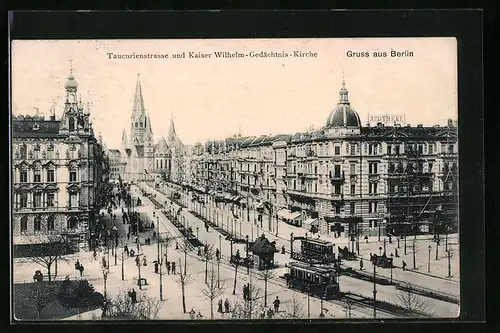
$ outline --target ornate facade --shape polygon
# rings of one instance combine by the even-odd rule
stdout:
[[[44,242],[44,234],[64,234],[71,238],[77,238],[82,245],[89,239],[91,226],[105,202],[105,194],[108,177],[108,162],[103,149],[102,139],[96,139],[89,118],[90,112],[77,97],[78,85],[71,70],[65,85],[66,97],[63,114],[60,119],[56,119],[54,109],[49,119],[39,116],[21,116],[13,117],[12,126],[12,203],[13,213],[12,227],[14,235],[14,245],[18,245]]]
[[[259,218],[265,220],[264,227],[275,231],[277,219],[294,220],[299,225],[306,221],[318,221],[320,232],[343,231],[350,221],[362,221],[358,225],[366,235],[390,224],[401,224],[430,223],[439,214],[455,220],[458,214],[457,205],[458,164],[457,127],[451,120],[444,126],[425,127],[421,125],[415,127],[395,125],[362,126],[360,117],[350,104],[347,90],[343,81],[338,104],[329,115],[324,128],[301,133],[254,137],[235,137],[196,145],[192,152],[190,170],[185,178],[187,184],[236,195],[238,200],[248,201],[250,207],[259,210]]]
[[[138,77],[131,118],[131,127],[129,137],[124,129],[122,135],[122,142],[121,153],[125,159],[125,167],[123,179],[127,181],[155,181],[164,180],[179,181],[181,177],[183,149],[183,145],[177,136],[173,119],[171,117],[169,132],[167,138],[161,137],[156,144],[153,141],[153,134],[150,119],[145,110],[144,102],[140,80]]]

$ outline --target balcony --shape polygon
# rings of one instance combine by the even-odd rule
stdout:
[[[336,173],[334,173],[330,172],[329,177],[331,184],[334,185],[341,184],[345,182],[345,175],[343,171],[342,174]]]
[[[368,177],[369,181],[379,181],[380,179],[380,174],[369,174]]]
[[[306,176],[307,179],[316,179],[320,176],[317,174],[311,173],[307,173]]]

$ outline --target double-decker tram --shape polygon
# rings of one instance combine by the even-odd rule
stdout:
[[[334,245],[333,243],[324,240],[311,238],[301,238],[297,237],[295,239],[301,239],[301,251],[298,253],[292,253],[292,259],[299,261],[308,263],[313,264],[330,264],[335,262]]]
[[[298,262],[292,262],[287,264],[288,271],[284,276],[287,282],[288,288],[297,290],[328,300],[338,298],[341,296],[339,288],[338,275],[333,267],[317,267]]]

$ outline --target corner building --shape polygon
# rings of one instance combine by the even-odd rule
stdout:
[[[457,130],[456,123],[450,120],[446,126],[425,127],[421,125],[414,127],[397,125],[391,126],[362,126],[360,117],[350,103],[345,83],[342,81],[339,103],[328,116],[325,128],[302,133],[254,137],[235,136],[221,141],[210,141],[203,145],[197,144],[191,159],[190,174],[187,178],[195,187],[204,186],[211,192],[215,191],[230,193],[240,209],[239,217],[255,222],[259,221],[264,228],[275,231],[283,221],[299,226],[317,225],[320,233],[340,232],[349,235],[354,221],[359,235],[374,235],[390,231],[396,233],[416,227],[424,228],[435,223],[437,216],[443,221],[457,224],[458,162]]]
[[[62,116],[57,120],[54,109],[49,119],[39,116],[17,116],[12,119],[12,227],[14,236],[13,245],[39,244],[45,242],[46,235],[53,234],[65,235],[83,245],[89,241],[91,227],[95,224],[100,210],[105,204],[107,196],[107,185],[109,169],[109,162],[104,152],[102,140],[95,137],[89,118],[90,112],[77,97],[78,84],[71,70],[65,85],[66,97]]]

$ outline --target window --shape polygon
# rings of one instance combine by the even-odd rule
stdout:
[[[423,154],[423,146],[424,145],[420,144],[418,146],[418,152],[419,154]]]
[[[293,189],[296,189],[296,180],[294,180],[293,183]]]
[[[341,192],[341,190],[340,185],[335,185],[334,189],[334,193],[336,194],[340,194]]]
[[[336,214],[340,214],[341,213],[341,209],[339,208],[342,208],[338,205],[336,206],[335,207],[335,212]]]
[[[393,163],[389,163],[388,168],[389,173],[393,173],[395,170],[395,164]]]
[[[48,217],[47,222],[47,230],[49,231],[54,230],[55,226],[55,217],[56,216],[52,215]]]
[[[37,183],[41,182],[41,171],[40,169],[36,169],[35,171],[34,169],[34,182]]]
[[[355,155],[356,153],[356,146],[355,144],[351,144],[350,147],[350,155]]]
[[[334,177],[337,178],[341,178],[341,166],[339,165],[335,165],[334,168]]]
[[[143,126],[143,122],[140,122],[140,126],[142,129]]]
[[[350,173],[351,175],[355,175],[356,173],[356,165],[355,163],[351,163],[350,166]]]
[[[353,215],[355,214],[355,204],[356,203],[352,202],[350,204],[350,214]]]
[[[390,194],[394,194],[395,192],[395,184],[390,184],[389,186],[389,190]]]
[[[54,182],[55,180],[55,171],[53,169],[49,169],[48,171],[47,169],[47,182]]]
[[[378,174],[377,165],[378,167],[377,163],[373,162],[371,163],[369,163],[369,174]]]
[[[375,202],[369,202],[369,213],[376,213],[377,211],[377,203]]]
[[[390,155],[392,154],[392,150],[391,152],[392,148],[392,145],[388,144],[387,147],[387,154]]]
[[[20,156],[21,154],[20,158],[23,159],[27,159],[27,149],[26,145],[22,145],[20,148]]]
[[[374,153],[374,144],[368,144],[368,153],[369,155],[373,155]]]
[[[378,183],[374,182],[373,183],[369,183],[369,194],[376,194],[377,192],[378,187]]]
[[[21,232],[26,232],[28,228],[28,220],[27,216],[23,216],[20,220],[20,228]]]
[[[428,165],[428,172],[432,172],[433,167],[433,163],[431,162],[429,162]]]
[[[317,174],[318,167],[316,165],[314,168],[314,174]]]
[[[136,121],[135,123],[135,128],[139,127],[138,126],[138,123]]]
[[[448,153],[454,153],[454,144],[453,146],[452,144],[448,146]]]
[[[428,148],[429,148],[429,154],[434,154],[434,145],[432,144],[430,144]]]
[[[76,182],[77,176],[76,170],[70,170],[69,175],[69,181],[72,182]]]
[[[334,149],[334,154],[336,155],[340,155],[340,146],[335,146]]]
[[[25,169],[21,169],[20,172],[20,181],[21,183],[25,183],[28,182],[28,177],[27,170]]]
[[[350,189],[350,193],[351,195],[355,195],[355,185],[351,185]]]
[[[72,131],[75,129],[75,120],[72,116],[70,119],[69,117],[69,130]]]
[[[78,221],[76,217],[73,216],[69,218],[67,224],[67,229],[76,229],[77,227]]]
[[[313,184],[315,185],[315,191],[317,194],[318,190],[317,183]]]
[[[77,198],[77,194],[75,193],[71,193],[69,196],[69,207],[77,207],[78,205]]]
[[[27,206],[28,201],[28,197],[27,193],[21,193],[20,196],[20,200],[19,205],[20,203],[20,208],[26,208]]]
[[[53,193],[48,193],[47,196],[47,207],[54,207],[55,198],[55,194]]]
[[[39,216],[35,216],[34,221],[34,231],[40,231],[41,229],[41,217]]]
[[[41,193],[34,193],[33,196],[33,207],[38,208],[36,207],[40,207],[42,206],[41,201],[41,197],[42,197]]]
[[[395,155],[399,155],[400,153],[400,145],[395,145]]]

